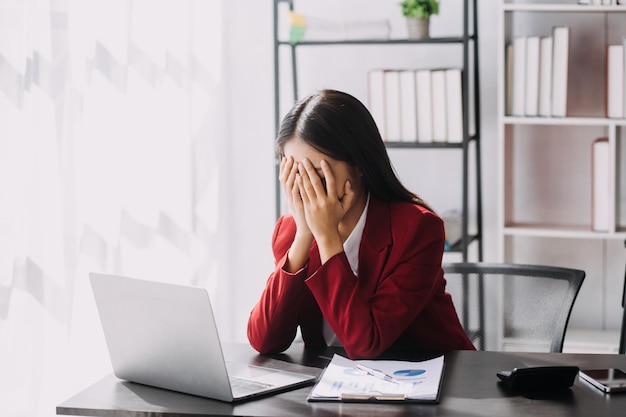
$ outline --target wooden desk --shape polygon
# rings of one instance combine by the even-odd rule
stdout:
[[[56,414],[88,416],[119,417],[149,416],[155,417],[204,416],[339,416],[378,417],[423,416],[523,416],[544,415],[553,417],[623,416],[626,409],[626,394],[607,395],[579,380],[565,393],[553,396],[528,398],[521,395],[513,395],[505,391],[498,382],[495,372],[516,367],[555,365],[574,365],[581,368],[614,367],[626,369],[626,356],[614,354],[590,354],[514,353],[471,351],[454,351],[445,354],[446,363],[440,405],[311,403],[306,401],[311,386],[235,405],[122,381],[111,375],[96,383],[58,406]],[[268,357],[257,355],[247,344],[227,345],[225,352],[228,359],[263,365],[280,366],[284,368],[318,374],[328,361],[334,351],[306,352],[297,344],[284,354]],[[425,355],[404,355],[399,359],[426,359]]]

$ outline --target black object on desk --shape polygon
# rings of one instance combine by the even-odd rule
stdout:
[[[580,369],[575,366],[541,366],[535,367],[516,368],[511,371],[499,371],[497,375],[505,386],[510,390],[517,391],[529,391],[540,392],[561,390],[572,387]]]
[[[585,369],[580,371],[580,378],[584,380],[605,393],[626,392],[626,373],[620,369],[614,368],[608,368],[604,369],[595,369],[589,370]]]

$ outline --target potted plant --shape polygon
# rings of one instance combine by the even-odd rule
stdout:
[[[423,39],[429,37],[429,21],[431,15],[437,15],[439,12],[439,0],[403,0],[400,4],[403,14],[407,19],[409,39]]]

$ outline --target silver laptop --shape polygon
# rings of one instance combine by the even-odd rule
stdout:
[[[120,379],[229,402],[237,401],[305,385],[314,382],[314,376],[240,363],[225,363],[208,293],[204,288],[154,282],[115,275],[90,273],[90,279],[115,375]]]

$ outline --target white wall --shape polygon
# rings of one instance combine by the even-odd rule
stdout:
[[[231,216],[233,224],[229,263],[232,267],[230,276],[231,284],[230,317],[218,317],[222,339],[247,342],[245,330],[249,312],[260,295],[266,279],[274,267],[270,244],[275,219],[274,196],[274,165],[273,48],[272,1],[245,0],[237,2],[224,1],[226,21],[226,72],[228,79],[226,108],[229,115],[230,164]]]
[[[272,17],[272,1],[242,0],[237,2],[226,2],[228,51],[227,72],[230,76],[227,106],[230,114],[231,178],[231,216],[235,218],[230,261],[232,268],[232,316],[218,318],[226,340],[246,341],[245,328],[249,312],[258,298],[273,265],[269,242],[275,221],[274,190],[273,26]],[[405,47],[314,48],[298,52],[301,65],[299,74],[301,95],[318,88],[335,88],[347,91],[364,101],[366,96],[365,67],[419,67],[435,65],[452,65],[459,60],[460,49],[448,48]],[[495,126],[496,118],[496,16],[498,1],[482,0],[479,4],[479,18],[482,121],[483,203],[485,260],[495,260],[497,255],[496,240]],[[440,210],[448,208],[460,194],[458,170],[443,172],[438,168],[442,160],[453,165],[459,161],[447,151],[391,150],[391,155],[399,175],[406,185]],[[354,0],[318,0],[295,2],[300,12],[321,18],[345,20],[391,19],[393,37],[406,36],[406,28],[397,1],[381,0],[358,1]],[[460,0],[442,0],[441,15],[432,19],[431,34],[459,34],[461,30],[458,12],[461,6]],[[289,93],[287,88],[284,102],[289,103]],[[281,116],[289,109],[287,105],[281,112]]]

